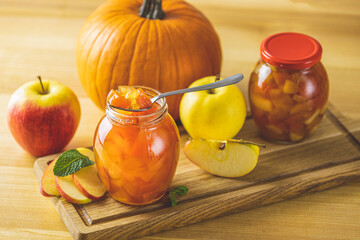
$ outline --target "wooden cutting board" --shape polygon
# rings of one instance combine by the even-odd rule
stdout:
[[[300,143],[288,145],[281,145],[268,142],[260,137],[251,118],[247,119],[243,128],[237,137],[266,144],[267,148],[261,150],[258,164],[254,170],[244,177],[232,179],[218,177],[210,175],[189,162],[181,151],[179,164],[172,185],[186,185],[189,189],[188,194],[178,198],[178,206],[171,207],[168,196],[164,196],[160,201],[146,206],[130,206],[119,203],[108,196],[101,200],[84,205],[71,204],[60,197],[54,197],[50,198],[74,239],[130,239],[180,227],[224,215],[266,205],[299,196],[305,194],[334,187],[348,181],[360,180],[360,121],[348,120],[330,105],[319,127],[311,137]],[[35,174],[39,181],[49,161],[53,160],[58,155],[52,155],[40,158],[34,164]],[[189,137],[181,127],[181,149]]]

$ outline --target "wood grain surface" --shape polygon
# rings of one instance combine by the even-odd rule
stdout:
[[[180,227],[225,215],[267,205],[317,191],[327,189],[348,182],[360,180],[360,143],[353,134],[357,134],[360,127],[360,121],[351,121],[344,117],[330,105],[323,120],[315,134],[301,143],[289,145],[276,145],[261,139],[255,128],[253,121],[250,116],[245,123],[245,128],[252,130],[256,134],[247,134],[248,140],[256,142],[261,141],[270,146],[271,151],[261,151],[258,166],[250,173],[244,177],[238,178],[221,178],[206,173],[187,160],[182,153],[179,162],[172,186],[185,185],[189,188],[188,194],[178,199],[179,205],[174,208],[170,206],[169,197],[165,196],[158,202],[143,206],[131,206],[122,204],[107,196],[100,200],[83,205],[72,204],[59,197],[51,199],[68,229],[75,239],[130,239]],[[36,176],[40,183],[42,175],[49,163],[59,155],[57,154],[37,159],[34,166]],[[181,148],[189,137],[181,127]],[[275,148],[270,145],[282,147]]]
[[[6,110],[8,101],[12,93],[22,84],[33,79],[40,74],[45,78],[55,79],[71,87],[79,98],[82,110],[81,122],[76,134],[66,149],[91,145],[94,130],[98,120],[103,114],[87,97],[78,80],[75,62],[75,45],[81,26],[89,14],[104,1],[100,0],[76,0],[72,1],[54,0],[0,0],[0,143],[1,147],[0,166],[0,239],[73,239],[50,201],[39,194],[39,186],[33,170],[35,158],[22,150],[11,136],[6,120]],[[220,37],[223,51],[222,75],[227,76],[239,72],[243,73],[247,79],[259,56],[260,41],[270,34],[283,31],[297,31],[311,35],[320,41],[324,49],[322,61],[326,67],[330,81],[330,100],[346,117],[360,119],[360,113],[360,32],[360,2],[355,0],[312,1],[306,0],[276,0],[272,1],[248,0],[191,0],[190,2],[201,10],[212,22]],[[226,239],[360,239],[360,183],[355,181],[337,188],[231,215],[140,238],[144,240]],[[250,132],[244,127],[239,135],[246,137]],[[247,81],[243,81],[240,86],[246,94]],[[343,124],[350,129],[355,127],[350,124]],[[337,135],[335,129],[329,129],[333,135]],[[359,132],[355,138],[360,138]]]

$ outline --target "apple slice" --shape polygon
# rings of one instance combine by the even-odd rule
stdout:
[[[73,180],[76,187],[87,197],[93,200],[97,200],[101,198],[106,192],[105,186],[102,183],[98,175],[97,167],[94,165],[90,165],[92,166],[85,167],[81,169],[73,174]],[[77,150],[82,154],[88,156],[91,161],[94,161],[94,152],[86,148],[78,148]]]
[[[48,165],[43,174],[40,184],[40,191],[43,196],[47,197],[58,196],[60,195],[56,187],[55,178],[55,176],[53,170],[55,163],[57,159],[55,159]]]
[[[94,162],[95,162],[94,154],[93,151],[87,148],[79,147],[81,148],[76,148],[77,152],[78,151],[82,154],[88,157],[89,157],[90,160]]]
[[[92,201],[91,199],[87,197],[82,193],[80,191],[75,185],[73,181],[73,179],[71,175],[64,177],[55,177],[56,181],[56,187],[61,196],[66,200],[72,203],[79,204],[84,204],[88,203]]]
[[[98,175],[97,169],[95,165],[90,165],[92,166],[85,167],[73,174],[73,180],[76,187],[87,197],[93,200],[97,200],[101,198],[106,192],[105,186],[102,183]]]
[[[221,141],[198,139],[193,139],[185,143],[184,151],[187,158],[192,162],[204,170],[214,175],[225,177],[240,177],[252,171],[256,166],[259,154],[259,147],[248,142],[234,139],[225,141]]]

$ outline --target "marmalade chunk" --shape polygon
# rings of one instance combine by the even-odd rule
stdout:
[[[152,103],[150,99],[146,94],[142,88],[136,88],[128,86],[120,86],[117,91],[112,89],[108,95],[107,100],[112,106],[119,107],[125,109],[146,109],[151,107]]]

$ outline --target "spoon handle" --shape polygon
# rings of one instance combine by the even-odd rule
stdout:
[[[158,99],[169,96],[179,94],[190,92],[200,91],[203,90],[207,90],[221,87],[234,84],[239,82],[243,79],[243,75],[241,74],[236,74],[234,75],[229,77],[222,80],[218,81],[208,84],[195,87],[182,89],[168,92],[160,94],[152,99],[151,100],[152,102],[156,102]]]

